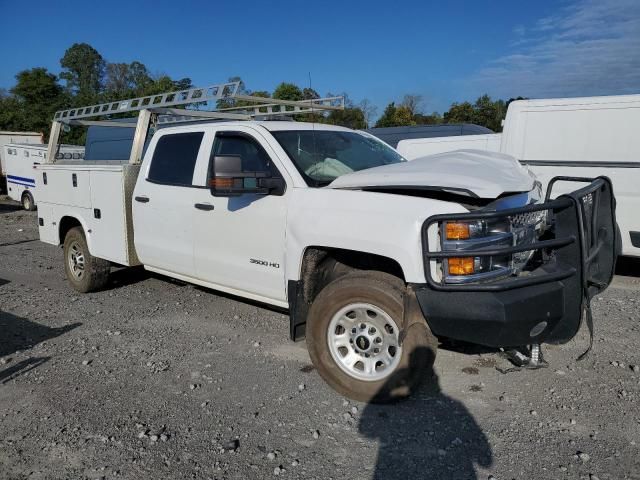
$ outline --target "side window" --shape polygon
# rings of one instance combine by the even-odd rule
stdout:
[[[221,132],[216,135],[213,147],[212,156],[225,155],[237,155],[241,157],[242,161],[242,171],[245,172],[270,172],[273,177],[280,177],[278,170],[273,164],[269,156],[259,143],[247,135],[232,133]]]
[[[190,133],[168,134],[161,137],[157,143],[154,151],[147,179],[152,182],[171,185],[191,186],[198,153],[204,133],[202,132],[194,132]]]

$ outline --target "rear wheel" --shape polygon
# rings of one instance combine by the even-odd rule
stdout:
[[[31,211],[35,210],[35,203],[33,197],[30,192],[24,192],[22,196],[22,205],[24,210]]]
[[[79,227],[74,227],[67,232],[65,239],[64,246],[65,268],[67,278],[74,289],[80,292],[84,293],[96,290],[105,286],[108,281],[110,270],[110,262],[92,256],[89,251],[83,230]]]
[[[401,330],[403,326],[405,285],[399,280],[391,275],[379,272],[356,272],[339,278],[328,285],[318,294],[309,311],[306,333],[307,345],[311,359],[323,379],[333,388],[347,397],[360,401],[378,403],[389,403],[409,396],[422,380],[433,377],[431,371],[437,347],[437,341],[422,318],[413,319],[412,326],[404,340],[400,341]],[[418,323],[420,328],[413,328],[413,323]]]

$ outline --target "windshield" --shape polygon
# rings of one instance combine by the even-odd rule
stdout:
[[[367,134],[351,131],[305,130],[293,130],[291,131],[272,131],[273,135],[281,145],[310,186],[317,187],[327,185],[340,176],[352,172],[379,166],[407,161],[393,149],[377,139]]]

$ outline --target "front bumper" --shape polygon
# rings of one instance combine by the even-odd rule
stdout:
[[[440,215],[428,218],[423,227],[423,244],[425,248],[425,269],[427,284],[413,286],[418,302],[430,328],[436,335],[493,347],[510,347],[544,342],[563,343],[573,338],[579,329],[583,309],[594,295],[604,290],[612,280],[619,243],[615,214],[615,201],[610,180],[604,177],[592,179],[562,177],[551,181],[549,191],[555,181],[590,181],[589,185],[559,198],[545,203],[495,212],[477,212],[453,215]],[[538,252],[538,265],[532,270],[493,282],[469,284],[447,284],[433,278],[430,267],[431,262],[462,255],[458,252],[429,251],[427,231],[431,224],[445,220],[461,221],[533,212],[547,209],[552,225],[547,237],[529,245],[499,249],[502,254],[530,250]],[[486,255],[487,251],[467,251],[464,256]]]

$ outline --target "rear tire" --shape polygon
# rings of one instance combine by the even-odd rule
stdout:
[[[33,197],[30,192],[25,192],[22,196],[22,205],[24,210],[29,211],[33,211],[36,209],[35,204]]]
[[[74,227],[69,230],[65,237],[64,248],[65,270],[68,281],[75,290],[84,293],[96,290],[105,286],[108,282],[110,270],[110,262],[106,260],[94,257],[90,254],[84,233],[81,227]]]
[[[408,397],[424,379],[433,380],[432,368],[437,348],[437,340],[430,330],[423,318],[411,318],[411,326],[401,346],[399,342],[400,330],[403,326],[405,284],[397,278],[387,273],[368,271],[351,273],[334,280],[318,294],[310,308],[307,321],[306,340],[311,360],[321,376],[333,389],[354,400],[375,403],[389,403]]]

